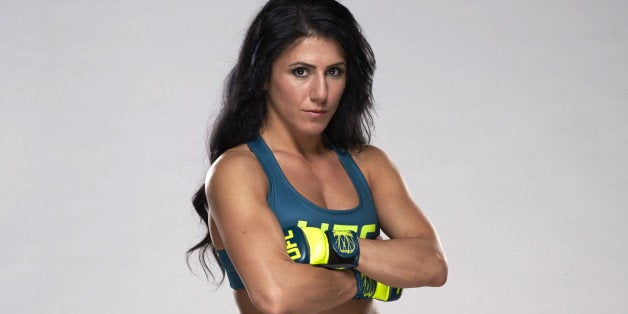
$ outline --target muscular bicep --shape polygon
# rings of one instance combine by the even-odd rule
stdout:
[[[395,287],[405,287],[438,286],[444,284],[446,277],[446,264],[443,252],[436,234],[430,222],[413,200],[399,172],[383,152],[371,146],[361,154],[359,164],[367,177],[376,207],[381,228],[391,239],[390,241],[361,241],[359,270],[377,280]]]
[[[252,155],[244,152],[227,153],[212,166],[206,181],[206,189],[212,222],[214,223],[221,243],[227,251],[235,267],[247,288],[257,282],[265,282],[272,274],[272,270],[280,261],[288,259],[285,249],[285,243],[280,225],[266,202],[267,181],[263,171]]]
[[[423,237],[435,237],[435,232],[430,222],[413,199],[410,194],[403,178],[399,171],[386,155],[380,150],[373,147],[369,147],[361,158],[366,172],[373,197],[377,209],[378,217],[382,229],[390,238]]]

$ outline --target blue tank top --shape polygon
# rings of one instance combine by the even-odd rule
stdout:
[[[380,230],[375,205],[367,182],[362,173],[348,152],[333,148],[349,177],[359,197],[359,204],[354,208],[343,210],[332,210],[321,207],[313,203],[300,194],[289,182],[282,171],[272,152],[259,135],[255,140],[247,143],[250,149],[256,156],[269,180],[269,188],[267,198],[268,204],[276,216],[282,228],[293,226],[306,227],[304,226],[317,227],[323,230],[351,230],[355,232],[362,238],[374,239],[380,234]],[[225,250],[217,250],[218,256],[221,263],[229,280],[231,288],[238,290],[245,288],[242,282]]]

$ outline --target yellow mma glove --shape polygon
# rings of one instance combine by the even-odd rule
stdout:
[[[350,230],[326,231],[313,227],[296,227],[283,228],[286,242],[286,247],[288,254],[295,262],[313,265],[333,269],[350,269],[358,266],[359,256],[359,252],[358,237],[356,233]]]

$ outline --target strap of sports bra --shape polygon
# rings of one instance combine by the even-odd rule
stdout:
[[[264,141],[260,135],[256,139],[247,143],[247,144],[251,150],[256,156],[260,163],[269,180],[273,180],[273,178],[279,178],[283,176],[283,174],[272,153],[270,149]]]

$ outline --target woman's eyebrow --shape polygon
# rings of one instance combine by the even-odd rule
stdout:
[[[305,62],[297,62],[290,64],[289,67],[297,66],[301,66],[311,68],[317,68],[315,65],[309,64]],[[338,62],[325,67],[347,66],[345,62]]]

